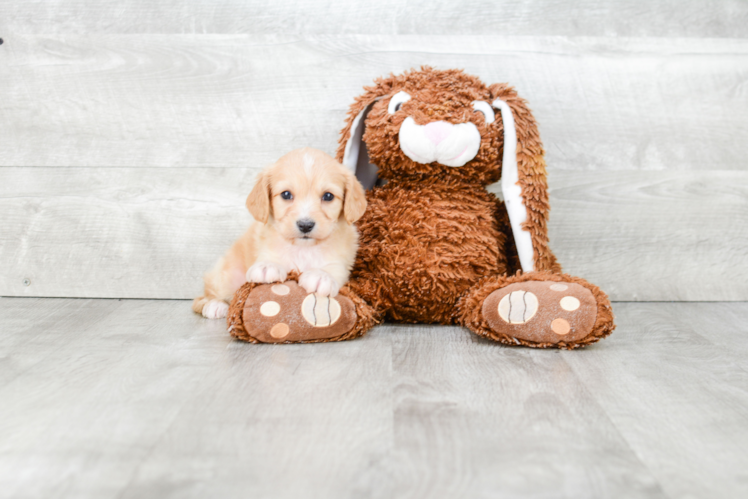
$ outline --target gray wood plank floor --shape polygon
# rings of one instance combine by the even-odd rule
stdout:
[[[615,303],[619,328],[612,337],[583,350],[568,352],[508,348],[479,339],[458,327],[383,325],[357,341],[317,345],[251,345],[230,340],[221,321],[207,321],[191,313],[187,301],[0,298],[0,497],[64,496],[197,497],[203,496],[504,497],[618,497],[747,496],[748,485],[748,303]]]

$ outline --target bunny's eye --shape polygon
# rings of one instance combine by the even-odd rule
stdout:
[[[393,114],[398,111],[399,111],[403,103],[404,103],[411,99],[410,95],[403,91],[400,91],[393,96],[390,101],[388,107],[388,113]]]
[[[487,102],[483,101],[473,101],[473,107],[475,111],[483,114],[487,124],[492,124],[495,120],[495,114],[491,106]]]

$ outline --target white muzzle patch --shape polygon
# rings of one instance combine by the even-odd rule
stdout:
[[[457,124],[453,124],[443,121],[432,122],[423,126],[416,124],[412,117],[408,117],[402,124],[399,131],[400,147],[407,157],[416,162],[424,164],[435,162],[451,167],[461,167],[474,158],[479,150],[481,142],[481,136],[476,126],[471,122]]]

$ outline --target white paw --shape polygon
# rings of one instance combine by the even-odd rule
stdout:
[[[270,262],[258,262],[249,268],[246,274],[246,278],[248,282],[257,283],[263,283],[282,282],[286,280],[287,275],[287,271],[277,264]]]
[[[330,274],[320,269],[312,269],[301,274],[298,284],[309,293],[316,293],[321,296],[329,296],[333,297],[337,295],[339,290],[339,285]]]
[[[229,306],[225,301],[213,299],[204,305],[202,310],[202,314],[205,318],[212,319],[217,319],[226,317],[228,310]]]

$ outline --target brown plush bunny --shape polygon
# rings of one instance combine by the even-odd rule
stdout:
[[[610,334],[614,328],[612,311],[607,297],[600,289],[579,278],[563,274],[548,245],[547,220],[549,211],[544,154],[533,115],[514,89],[504,83],[487,86],[478,79],[459,70],[436,70],[428,67],[376,80],[352,105],[340,142],[337,159],[354,171],[365,186],[373,188],[367,193],[368,209],[358,224],[361,237],[358,256],[348,285],[326,307],[333,315],[321,311],[303,312],[304,292],[285,299],[280,314],[272,318],[261,317],[260,306],[268,300],[277,301],[269,285],[246,284],[237,294],[229,310],[228,325],[233,336],[252,342],[300,342],[342,340],[361,335],[380,320],[463,325],[477,334],[510,345],[573,348],[592,343]],[[504,202],[487,192],[484,186],[500,180]],[[272,329],[277,323],[287,323],[292,328]],[[285,332],[281,338],[271,335],[273,330]],[[296,290],[293,278],[285,283]]]

